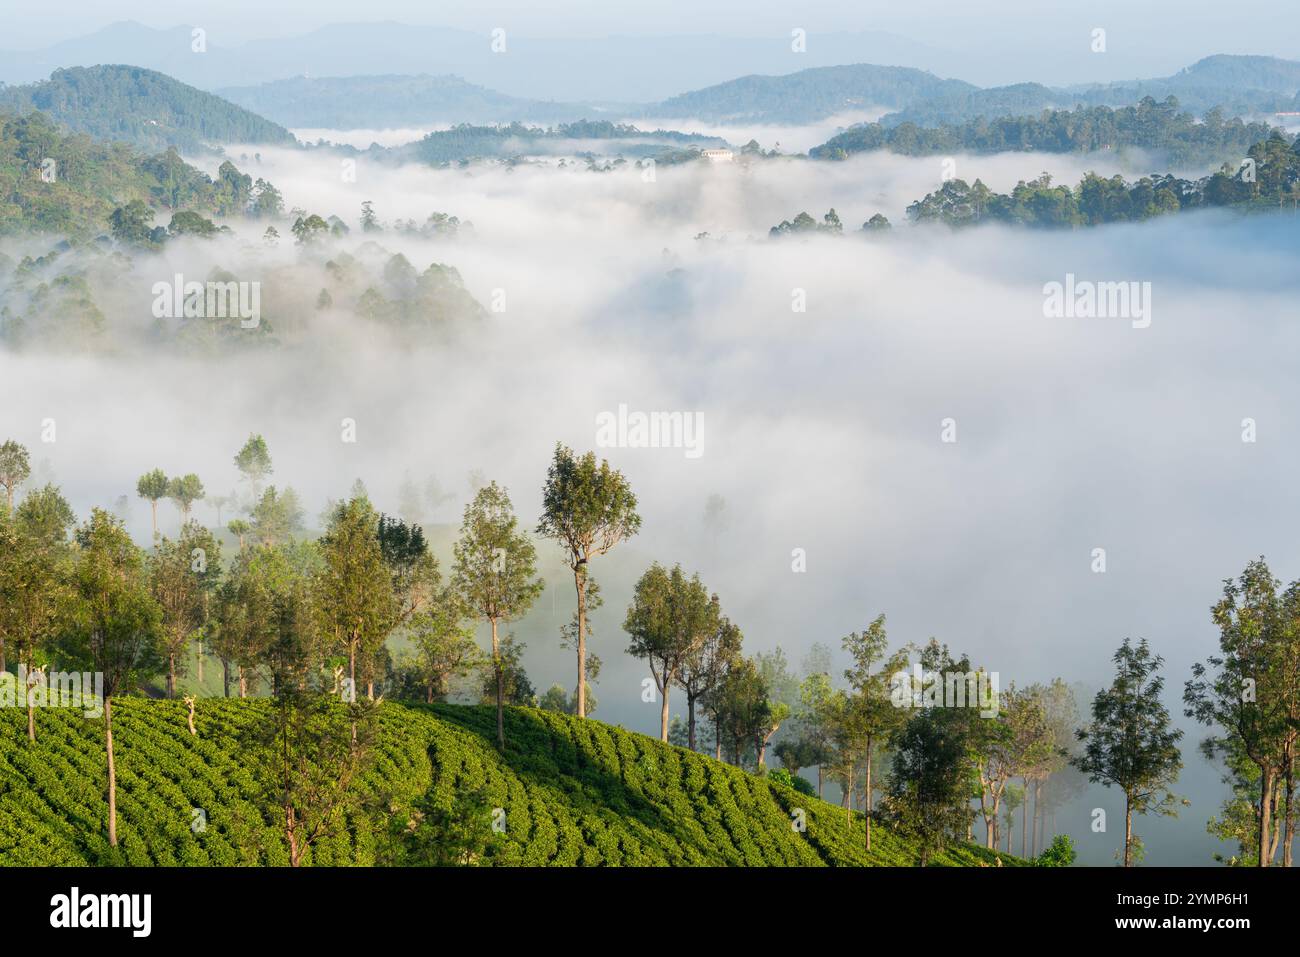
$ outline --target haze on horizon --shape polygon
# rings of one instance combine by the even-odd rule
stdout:
[[[653,56],[655,38],[681,35],[772,39],[774,52],[788,45],[792,28],[809,33],[809,55],[789,57],[788,70],[781,59],[766,59],[738,72],[780,73],[828,63],[817,59],[818,36],[868,34],[905,45],[920,68],[982,85],[1033,81],[1060,85],[1168,75],[1214,53],[1256,54],[1292,58],[1300,57],[1300,21],[1286,0],[1264,0],[1244,16],[1240,9],[1204,0],[1151,0],[1138,6],[1119,0],[1099,0],[1081,10],[1057,1],[1049,17],[1043,3],[1032,0],[997,0],[958,10],[941,0],[922,0],[907,4],[852,4],[837,0],[754,5],[743,0],[724,0],[704,6],[679,0],[641,6],[599,4],[586,0],[558,0],[542,9],[521,0],[454,1],[433,7],[410,0],[377,0],[361,10],[345,0],[322,0],[307,10],[236,0],[220,4],[122,0],[107,7],[93,0],[69,0],[55,19],[41,9],[7,0],[1,6],[6,31],[0,49],[35,49],[81,37],[122,21],[134,20],[157,29],[201,24],[215,46],[232,46],[248,41],[298,36],[331,24],[391,21],[465,31],[485,37],[498,26],[520,38],[636,38],[647,57]],[[1094,55],[1088,45],[1094,28],[1107,30],[1108,52]],[[590,75],[585,96],[599,99],[604,84],[600,75]],[[332,75],[328,62],[309,65],[315,75]],[[665,80],[683,64],[664,63]],[[573,65],[572,85],[581,74],[581,63]],[[837,57],[835,62],[860,62],[864,59]],[[443,72],[431,61],[427,72]]]

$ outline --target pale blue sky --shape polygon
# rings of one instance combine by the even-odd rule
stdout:
[[[1205,0],[984,0],[977,4],[940,0],[910,0],[906,4],[836,0],[800,0],[796,2],[755,2],[751,0],[657,0],[653,3],[614,3],[579,0],[448,0],[434,4],[417,0],[311,0],[268,4],[261,0],[224,0],[218,4],[169,0],[63,0],[56,17],[45,7],[12,0],[0,0],[4,28],[0,48],[37,47],[87,33],[117,20],[134,19],[155,27],[198,22],[238,39],[301,33],[327,23],[387,19],[481,31],[500,25],[536,36],[598,36],[613,33],[652,35],[717,32],[733,35],[784,34],[794,25],[813,31],[886,30],[935,45],[985,43],[1001,49],[1007,41],[1062,42],[1077,30],[1106,26],[1115,44],[1191,60],[1210,52],[1253,52],[1292,57],[1300,56],[1300,23],[1292,0],[1262,0],[1244,7]]]

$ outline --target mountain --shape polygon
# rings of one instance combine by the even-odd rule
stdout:
[[[919,859],[913,844],[879,824],[873,827],[871,852],[864,851],[862,816],[806,795],[719,761],[590,719],[525,708],[506,709],[506,750],[495,747],[495,710],[487,706],[382,704],[376,761],[358,786],[370,804],[394,808],[399,831],[413,804],[420,804],[428,822],[446,811],[463,832],[476,829],[469,815],[483,814],[484,845],[474,850],[480,865],[737,865],[760,866],[912,865]],[[258,801],[265,784],[243,747],[245,731],[270,711],[266,699],[198,699],[193,736],[187,730],[187,707],[180,701],[116,698],[113,703],[120,847],[107,846],[102,725],[69,708],[40,709],[36,744],[23,743],[26,714],[14,707],[0,710],[0,865],[189,865],[286,864],[287,852],[280,819]],[[349,814],[346,828],[315,845],[308,861],[320,865],[392,863],[389,822]],[[990,866],[1017,860],[973,845],[955,845],[933,859],[939,865]],[[428,825],[405,843],[409,854],[434,856],[447,832]],[[493,807],[504,810],[505,832],[495,836],[485,825]],[[790,826],[801,808],[806,830]]]
[[[291,128],[355,129],[384,129],[473,123],[482,124],[524,122],[548,124],[576,120],[602,112],[598,106],[523,99],[502,94],[454,76],[421,74],[338,77],[296,77],[253,86],[228,87],[216,91],[223,98]]]
[[[104,140],[124,142],[147,151],[160,151],[170,147],[190,151],[204,150],[211,144],[230,142],[291,145],[297,142],[286,129],[229,102],[154,71],[135,66],[105,65],[55,70],[47,81],[0,90],[0,111],[19,113],[39,110],[67,128]]]
[[[962,123],[980,117],[1028,116],[1044,110],[1086,106],[1129,106],[1148,96],[1160,100],[1175,95],[1183,108],[1199,115],[1218,105],[1229,115],[1249,115],[1293,109],[1300,86],[1300,62],[1267,57],[1219,55],[1207,58],[1170,77],[1063,88],[1029,82],[985,88],[908,68],[859,65],[811,69],[778,76],[748,76],[676,96],[656,105],[644,107],[641,115],[669,118],[696,117],[712,121],[811,122],[855,109],[884,108],[892,111],[881,120],[888,126],[908,122],[921,126]]]
[[[954,95],[978,90],[973,85],[957,80],[949,80],[912,68],[859,64],[855,65],[814,68],[779,76],[751,75],[680,95],[644,109],[646,114],[668,118],[698,118],[713,121],[754,122],[807,122],[850,111],[878,108],[898,109],[911,103],[945,95]]]
[[[252,182],[226,162],[216,182],[205,173],[185,163],[174,150],[148,157],[123,143],[97,141],[86,135],[63,132],[41,111],[17,115],[0,113],[0,235],[31,231],[86,237],[107,231],[112,211],[137,199],[162,213],[188,210],[211,216],[242,214]],[[166,225],[167,216],[162,216],[159,225]]]
[[[191,26],[157,30],[132,22],[120,22],[85,36],[36,51],[0,50],[0,79],[11,83],[35,81],[60,67],[124,61],[158,70],[206,90],[257,84],[304,75],[339,76],[449,74],[525,99],[568,101],[656,102],[683,90],[715,84],[742,74],[788,72],[792,63],[810,67],[855,62],[880,62],[932,68],[951,61],[947,52],[884,32],[811,33],[804,53],[794,54],[789,32],[763,37],[733,37],[717,35],[532,37],[505,32],[505,54],[494,53],[491,31],[476,32],[393,22],[338,23],[301,34],[226,44],[218,33],[204,34],[204,53],[194,53]]]

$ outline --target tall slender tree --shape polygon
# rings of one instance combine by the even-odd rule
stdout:
[[[1292,778],[1300,706],[1297,702],[1297,660],[1300,656],[1300,586],[1293,585],[1285,599],[1279,594],[1280,586],[1262,557],[1249,564],[1237,580],[1226,579],[1222,598],[1211,611],[1220,632],[1220,653],[1193,666],[1193,675],[1184,688],[1185,713],[1202,723],[1220,727],[1225,734],[1206,740],[1203,749],[1228,759],[1243,756],[1257,769],[1258,799],[1255,805],[1255,864],[1268,867],[1274,855],[1275,841],[1273,812],[1279,781]]]
[[[630,639],[627,654],[646,660],[659,693],[661,702],[661,740],[668,741],[669,715],[669,694],[672,685],[680,680],[687,664],[712,637],[718,634],[722,620],[717,596],[711,597],[697,575],[687,578],[679,564],[669,572],[656,562],[637,582],[634,599],[627,612],[624,628]]]
[[[1084,748],[1072,762],[1094,782],[1119,788],[1125,795],[1125,841],[1122,866],[1130,867],[1133,847],[1132,819],[1133,813],[1175,816],[1180,799],[1169,791],[1183,765],[1178,743],[1184,732],[1172,728],[1168,711],[1160,700],[1164,682],[1158,672],[1164,660],[1152,654],[1144,638],[1135,645],[1126,638],[1113,657],[1117,672],[1112,684],[1093,698],[1090,724],[1076,733]]]
[[[577,603],[577,680],[578,718],[586,716],[586,588],[590,559],[607,553],[617,544],[636,534],[641,524],[636,498],[624,476],[590,452],[578,458],[568,447],[557,444],[543,493],[543,514],[537,532],[556,541],[564,548],[566,563],[573,571]]]
[[[505,665],[498,630],[500,623],[518,619],[530,608],[545,586],[536,576],[536,550],[528,537],[520,530],[506,489],[492,482],[478,490],[464,512],[460,536],[454,547],[453,585],[467,608],[490,625],[497,708],[497,737],[500,748],[505,746],[504,729]]]
[[[865,773],[864,797],[866,809],[865,848],[871,850],[872,766],[876,748],[905,723],[906,713],[892,704],[890,697],[891,676],[906,669],[908,661],[906,649],[901,649],[889,658],[885,616],[881,613],[860,632],[854,632],[844,638],[841,644],[851,657],[854,665],[845,671],[845,678],[853,689],[863,750],[862,760]]]
[[[184,476],[172,478],[169,482],[167,496],[176,506],[180,514],[182,526],[189,522],[190,516],[194,503],[203,499],[205,494],[202,482],[196,474],[191,473]]]
[[[743,637],[739,628],[723,615],[717,619],[717,627],[712,630],[683,664],[677,683],[687,695],[687,747],[693,751],[697,749],[697,709],[703,700],[724,678],[728,667],[741,653]]]
[[[180,537],[174,541],[163,536],[148,563],[151,591],[162,613],[163,652],[167,660],[167,698],[175,698],[178,666],[183,666],[189,641],[206,625],[211,605],[210,601],[220,578],[220,546],[210,531],[192,521],[182,527]]]
[[[4,486],[6,497],[6,514],[12,513],[15,493],[18,487],[31,475],[29,451],[22,445],[13,440],[8,440],[0,446],[0,486]]]
[[[27,668],[27,686],[21,689],[27,708],[27,732],[29,741],[34,742],[36,735],[34,682],[38,679],[38,672],[67,622],[72,591],[69,584],[72,560],[67,531],[75,520],[71,509],[55,486],[47,485],[42,489],[29,493],[10,521],[0,516],[0,642],[8,638],[8,647]],[[0,649],[0,674],[4,670],[3,653]]]
[[[108,834],[110,846],[117,847],[116,771],[112,724],[113,697],[131,689],[162,671],[161,642],[161,612],[148,590],[143,556],[118,520],[104,510],[94,509],[89,519],[77,530],[76,538],[79,548],[73,578],[75,610],[73,626],[64,631],[62,653],[65,658],[103,676],[103,712],[107,764]]]
[[[158,534],[157,511],[157,502],[170,494],[171,485],[165,473],[160,469],[155,469],[140,477],[137,483],[137,492],[140,497],[149,501],[151,505],[153,536],[156,540]]]
[[[357,689],[358,657],[374,655],[387,636],[394,613],[395,602],[390,571],[385,562],[378,534],[379,517],[366,499],[354,498],[334,508],[326,534],[319,541],[322,566],[314,582],[315,604],[322,629],[347,656],[350,694],[355,697]]]

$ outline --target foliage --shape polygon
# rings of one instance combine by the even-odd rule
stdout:
[[[917,853],[909,842],[880,826],[870,854],[845,830],[843,810],[712,760],[605,724],[550,712],[510,708],[506,713],[509,746],[503,753],[495,747],[495,708],[450,705],[410,706],[387,702],[379,705],[372,759],[355,779],[356,804],[336,819],[339,827],[302,854],[303,864],[440,863],[440,843],[447,831],[466,833],[471,856],[483,831],[484,813],[501,807],[505,829],[476,864],[583,865],[910,865]],[[103,837],[103,771],[95,725],[69,709],[51,709],[41,738],[34,747],[0,747],[0,864],[288,865],[283,815],[266,797],[271,781],[266,761],[248,762],[239,744],[272,718],[273,703],[266,699],[199,699],[196,715],[197,736],[189,735],[183,703],[123,697],[115,708],[120,789],[121,842],[114,852]],[[962,844],[936,855],[933,864],[983,866],[1016,860]],[[400,850],[391,847],[392,827],[405,828],[412,808],[435,818]],[[0,708],[0,738],[11,740],[20,733],[22,715]],[[804,811],[805,831],[790,827],[796,808]]]

